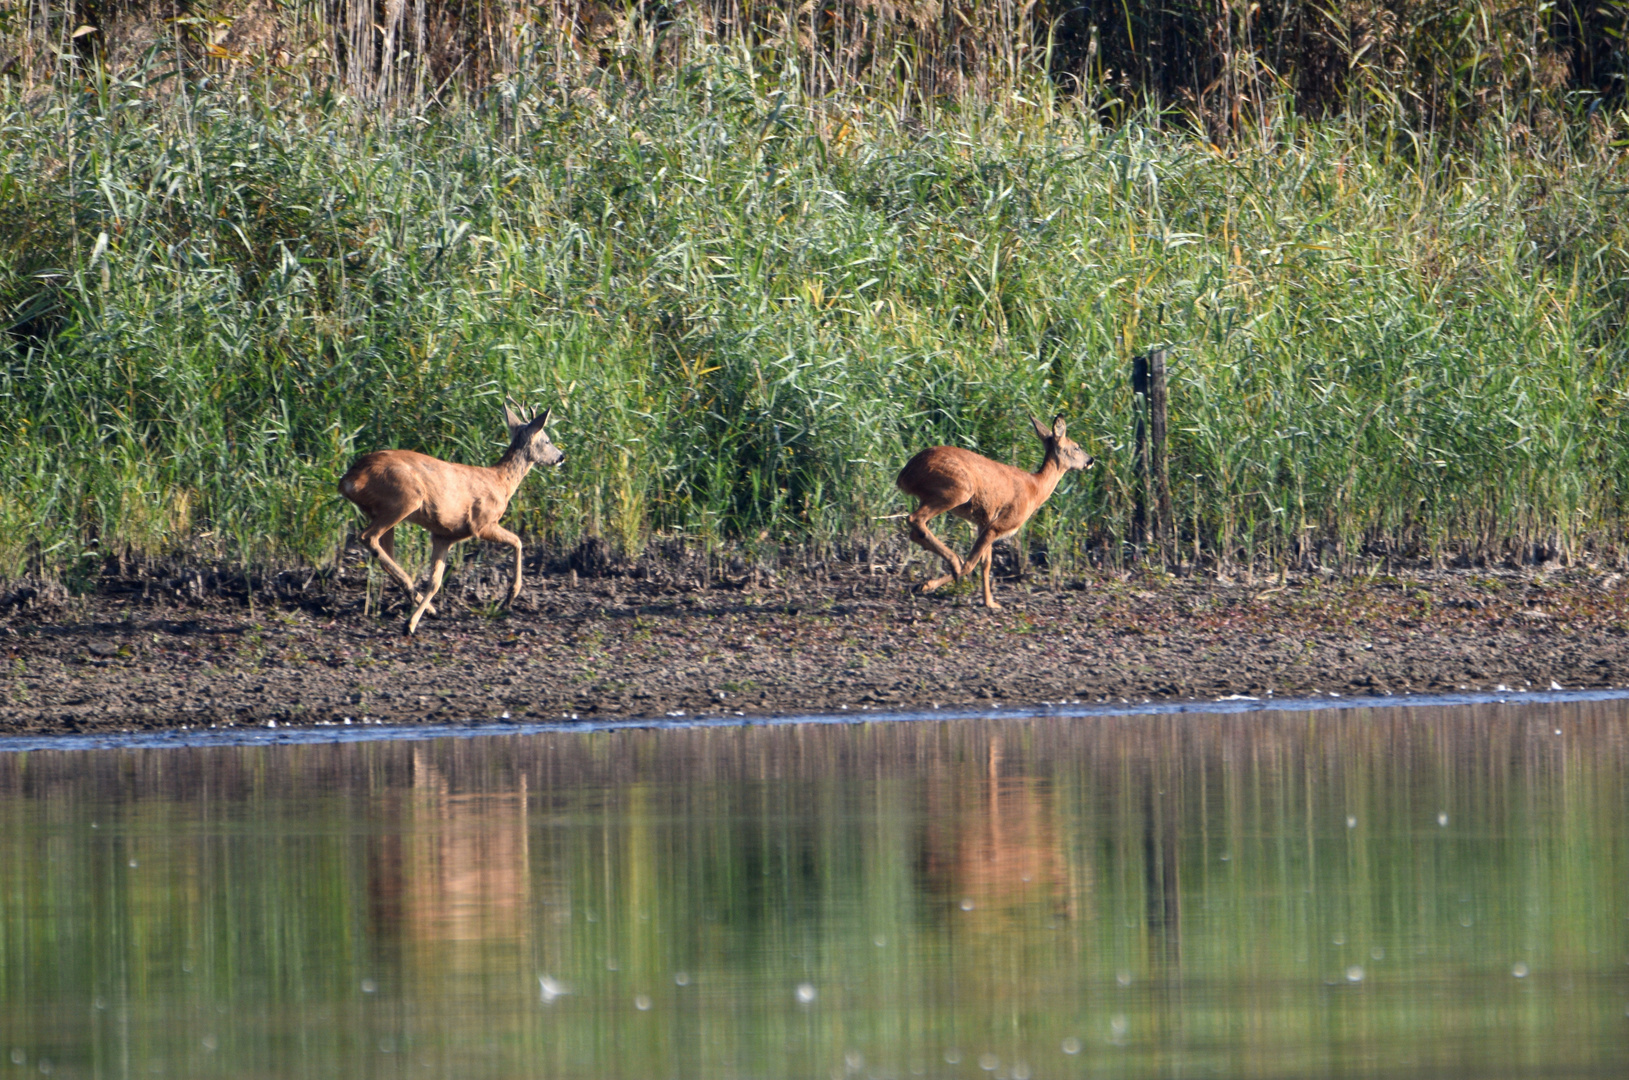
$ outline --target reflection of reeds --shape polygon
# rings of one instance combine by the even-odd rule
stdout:
[[[1427,1039],[1473,1054],[1494,1035],[1562,1035],[1557,1052],[1588,1058],[1623,1019],[1612,995],[1541,1010],[1561,978],[1611,978],[1629,941],[1618,901],[1629,865],[1621,812],[1629,749],[1621,702],[1555,707],[1486,706],[1447,719],[1430,709],[651,731],[342,745],[0,755],[0,979],[0,1022],[43,1031],[46,1001],[71,1039],[116,1047],[112,1024],[91,1031],[63,1002],[101,998],[130,1007],[133,1062],[198,1054],[198,1032],[164,1017],[235,1015],[253,1036],[282,1021],[299,1034],[301,1060],[321,1066],[410,1023],[415,1055],[493,1063],[486,1075],[651,1075],[681,1059],[698,1075],[761,1073],[812,1043],[884,1054],[986,1041],[1005,1055],[1126,1034],[1127,1053],[1238,1053],[1237,1075],[1307,1075],[1321,1066],[1284,1055],[1328,1052],[1331,999],[1365,966],[1361,995],[1341,1002],[1338,1047],[1384,1064],[1394,1042]],[[548,1006],[536,999],[539,973],[572,991]],[[808,1010],[791,996],[803,981],[819,989]],[[1532,983],[1512,979],[1513,957],[1532,969]],[[1438,991],[1475,984],[1466,1001]]]

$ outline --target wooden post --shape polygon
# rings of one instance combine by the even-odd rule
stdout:
[[[1132,530],[1134,543],[1141,549],[1151,542],[1150,516],[1151,494],[1147,423],[1149,391],[1149,365],[1147,356],[1134,356],[1133,361],[1132,383],[1135,421],[1135,463],[1136,481],[1134,486],[1135,504]]]
[[[1168,557],[1175,533],[1168,474],[1168,405],[1166,367],[1167,348],[1162,346],[1133,359],[1132,381],[1135,401],[1136,503],[1133,525],[1133,533],[1141,545],[1158,545],[1163,557]]]
[[[1151,480],[1153,489],[1152,538],[1159,547],[1164,558],[1169,559],[1173,549],[1176,534],[1169,484],[1168,441],[1168,407],[1166,365],[1168,349],[1162,346],[1154,349],[1148,354],[1149,382],[1148,402],[1150,415]]]

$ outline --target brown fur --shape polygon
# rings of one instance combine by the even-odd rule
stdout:
[[[988,608],[1000,608],[991,593],[990,554],[994,541],[1013,535],[1049,497],[1067,470],[1091,468],[1092,458],[1068,437],[1062,416],[1058,416],[1049,430],[1031,416],[1035,430],[1046,449],[1041,469],[1032,474],[957,447],[935,446],[920,452],[907,463],[895,481],[901,491],[920,500],[919,508],[907,517],[910,540],[943,558],[952,573],[923,583],[922,591],[927,594],[983,565],[983,601]],[[926,526],[929,519],[947,512],[974,525],[979,532],[967,559],[963,561]]]
[[[414,633],[424,613],[435,613],[431,601],[441,587],[448,548],[453,544],[473,537],[511,546],[515,553],[514,578],[505,605],[512,604],[521,592],[523,547],[518,536],[498,524],[512,496],[534,464],[560,465],[565,455],[553,444],[544,428],[553,411],[527,421],[506,404],[505,417],[511,436],[510,446],[494,466],[478,467],[443,461],[415,451],[389,450],[372,452],[357,459],[338,483],[339,493],[359,507],[370,521],[360,536],[390,576],[408,592],[415,606],[407,624],[407,633]],[[432,539],[432,569],[428,591],[422,595],[394,557],[394,528],[404,521],[427,529]]]

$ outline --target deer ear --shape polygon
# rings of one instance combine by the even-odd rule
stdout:
[[[1052,433],[1031,413],[1030,418],[1035,431],[1039,438],[1046,440],[1053,437]]]
[[[552,418],[552,406],[551,408],[546,409],[541,420],[537,422],[540,428],[548,425]]]
[[[1053,421],[1052,432],[1053,437],[1058,438],[1062,438],[1066,437],[1067,430],[1066,423],[1062,414],[1058,414]]]
[[[506,398],[504,408],[505,420],[508,427],[514,429],[525,426],[525,420],[517,413],[515,405],[511,399]]]

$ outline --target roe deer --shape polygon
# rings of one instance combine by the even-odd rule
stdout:
[[[983,598],[986,608],[1000,608],[991,591],[991,549],[994,542],[1014,534],[1050,496],[1067,470],[1090,468],[1094,460],[1076,443],[1068,439],[1062,415],[1056,417],[1050,431],[1032,416],[1033,427],[1046,448],[1041,468],[1034,475],[958,447],[934,446],[919,453],[906,464],[895,481],[901,491],[920,500],[920,507],[908,516],[910,540],[943,558],[952,573],[924,582],[921,592],[930,593],[953,578],[958,581],[983,563]],[[978,529],[977,538],[965,562],[926,527],[929,520],[946,512],[969,522]]]
[[[545,429],[553,410],[527,420],[507,400],[504,411],[511,443],[496,464],[486,468],[443,461],[418,452],[402,450],[375,451],[358,458],[338,483],[338,491],[371,519],[360,536],[391,577],[407,591],[415,605],[405,630],[412,635],[442,585],[447,550],[455,543],[473,537],[511,546],[515,553],[514,579],[504,606],[511,605],[521,592],[523,548],[520,538],[498,524],[511,498],[534,464],[561,465],[565,454],[552,443]],[[407,574],[394,559],[394,528],[404,520],[424,527],[432,538],[432,567],[428,591],[421,596]]]

